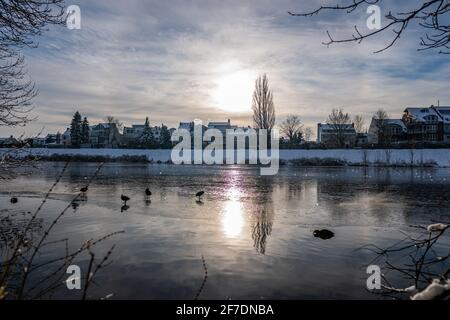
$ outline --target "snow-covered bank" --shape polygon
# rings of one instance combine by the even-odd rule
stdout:
[[[364,150],[355,149],[323,150],[308,150],[304,149],[298,150],[283,150],[280,150],[280,159],[286,161],[298,159],[310,159],[314,158],[325,159],[329,158],[342,160],[349,164],[365,164],[369,165],[378,163],[391,164],[420,165],[426,163],[432,163],[440,167],[450,167],[450,149],[386,149]],[[50,156],[54,154],[59,155],[103,156],[107,157],[140,156],[146,156],[150,161],[157,162],[157,161],[166,162],[171,159],[171,150],[153,150],[131,149],[57,149],[36,148],[23,150],[19,153],[12,153],[16,155]],[[12,151],[8,149],[0,149],[0,156],[6,152]]]

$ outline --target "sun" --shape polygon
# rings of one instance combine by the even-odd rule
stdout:
[[[234,63],[230,63],[219,66],[219,76],[214,80],[215,87],[212,93],[213,105],[217,108],[230,112],[248,112],[251,108],[252,95],[254,87],[255,77],[254,73],[250,70],[241,68]]]

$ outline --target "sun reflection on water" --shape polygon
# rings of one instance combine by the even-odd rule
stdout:
[[[229,238],[235,238],[239,237],[242,232],[243,227],[245,223],[244,218],[244,210],[242,205],[240,201],[240,190],[234,186],[229,189],[227,193],[228,199],[224,204],[222,214],[222,226],[224,235]]]

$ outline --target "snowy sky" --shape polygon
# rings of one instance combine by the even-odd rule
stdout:
[[[113,1],[109,0],[81,1],[68,1],[81,7],[82,30],[72,30],[62,27],[53,27],[39,39],[39,47],[25,52],[29,73],[39,89],[39,95],[34,101],[36,121],[26,127],[12,129],[0,127],[0,136],[24,133],[32,136],[45,127],[44,133],[64,130],[68,125],[75,110],[79,111],[93,123],[113,114],[126,124],[143,123],[147,115],[153,125],[164,123],[175,127],[179,122],[195,119],[222,121],[231,118],[233,123],[244,125],[252,124],[250,106],[253,81],[261,73],[267,73],[274,93],[278,124],[289,113],[298,114],[306,125],[315,129],[317,122],[324,121],[333,107],[342,107],[351,114],[361,114],[369,121],[372,113],[378,108],[383,107],[394,117],[399,117],[406,106],[427,106],[438,103],[450,105],[450,56],[429,52],[417,52],[421,32],[414,24],[393,49],[379,54],[371,53],[386,44],[389,38],[381,37],[358,44],[334,45],[328,48],[320,43],[327,39],[325,31],[329,30],[334,35],[350,35],[354,24],[358,24],[364,32],[368,15],[364,8],[350,15],[329,13],[309,18],[290,17],[286,11],[307,11],[321,5],[322,1],[269,0],[247,1],[186,0],[148,1],[141,0]],[[380,5],[383,15],[394,6],[401,6],[398,1],[382,1]],[[230,98],[229,92],[237,92],[236,96]],[[406,3],[421,2],[414,0]]]

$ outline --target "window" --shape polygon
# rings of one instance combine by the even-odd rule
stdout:
[[[436,122],[438,121],[438,117],[435,115],[429,115],[425,117],[424,118],[426,122]]]

